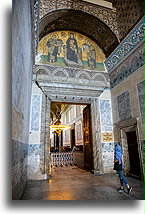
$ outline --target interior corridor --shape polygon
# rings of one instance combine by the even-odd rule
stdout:
[[[54,167],[52,170],[52,174],[50,180],[28,181],[26,187],[22,200],[143,200],[143,182],[133,178],[127,176],[127,179],[133,188],[131,195],[129,195],[125,192],[119,194],[116,190],[119,186],[119,179],[117,174],[111,175],[96,176],[92,174],[88,171],[86,171],[75,166],[66,166],[64,167]]]

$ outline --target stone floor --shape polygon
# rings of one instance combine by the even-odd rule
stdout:
[[[65,167],[57,167],[53,168],[53,172],[50,180],[36,181],[28,181],[22,200],[143,200],[143,182],[130,177],[126,177],[128,181],[133,188],[132,194],[128,195],[127,192],[119,193],[115,190],[119,187],[119,180],[118,175],[114,174],[115,175],[110,175],[96,176],[87,171],[80,169],[75,166],[67,166]]]

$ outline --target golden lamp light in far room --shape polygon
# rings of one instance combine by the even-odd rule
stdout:
[[[50,125],[50,129],[54,130],[58,135],[59,137],[61,133],[64,129],[65,130],[72,128],[71,127],[71,126],[63,124],[62,125],[59,118],[54,125]]]

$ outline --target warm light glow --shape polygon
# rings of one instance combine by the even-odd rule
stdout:
[[[71,126],[63,124],[58,124],[60,125],[50,125],[50,129],[54,130],[58,135],[59,137],[61,132],[61,131],[66,130],[71,128]]]

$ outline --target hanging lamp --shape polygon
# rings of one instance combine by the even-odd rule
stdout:
[[[62,124],[61,123],[59,117],[58,119],[55,123],[54,125],[50,125],[50,129],[54,130],[58,135],[59,137],[60,135],[63,130],[67,130],[71,128],[71,126],[70,125]]]

